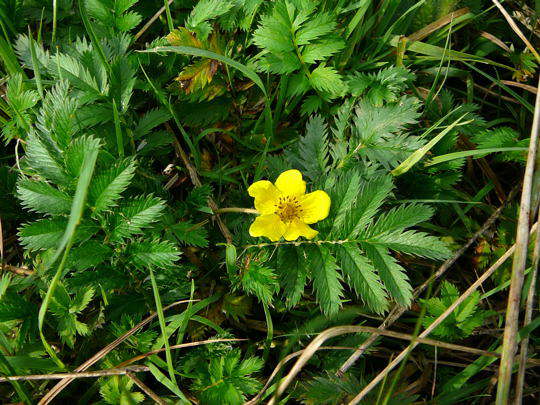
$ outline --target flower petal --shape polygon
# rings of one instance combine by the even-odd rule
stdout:
[[[306,183],[302,179],[302,175],[300,171],[296,170],[289,170],[280,174],[276,180],[275,185],[283,194],[287,195],[300,196],[304,194],[306,190]]]
[[[301,220],[308,224],[312,224],[324,219],[328,216],[329,211],[331,202],[329,195],[325,192],[321,190],[318,190],[311,193],[306,194],[300,201],[303,212]]]
[[[281,220],[279,216],[275,214],[271,214],[265,215],[258,216],[249,228],[249,232],[252,237],[264,236],[268,238],[273,242],[278,241],[285,232],[287,228],[285,224]]]
[[[249,195],[255,198],[254,203],[255,207],[260,214],[273,214],[275,211],[275,207],[278,198],[281,193],[270,181],[265,180],[261,180],[254,183],[248,188]]]
[[[313,229],[303,222],[299,220],[296,220],[289,223],[287,228],[283,236],[286,240],[291,241],[295,240],[302,236],[308,239],[314,238],[319,232]]]

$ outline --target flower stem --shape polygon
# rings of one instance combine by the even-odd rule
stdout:
[[[234,207],[229,207],[225,208],[219,208],[213,212],[217,214],[222,213],[240,213],[255,214],[259,214],[259,212],[255,209],[248,208]]]

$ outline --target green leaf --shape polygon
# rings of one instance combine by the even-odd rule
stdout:
[[[332,197],[331,212],[330,217],[333,218],[333,223],[331,233],[333,235],[338,235],[342,228],[351,210],[355,207],[355,203],[358,196],[362,196],[361,191],[360,174],[356,171],[349,171],[343,176],[339,177],[331,193]]]
[[[324,246],[315,245],[307,247],[305,250],[312,272],[313,285],[317,300],[324,314],[328,316],[336,314],[340,308],[343,289],[341,282],[341,276],[339,272],[334,258],[328,248]]]
[[[370,309],[379,314],[384,313],[388,308],[387,296],[380,279],[371,263],[360,252],[358,248],[355,244],[346,243],[337,247],[337,255],[340,266],[345,276],[349,279],[352,286],[358,295]]]
[[[405,271],[396,261],[393,257],[388,254],[387,250],[381,247],[377,247],[362,243],[361,246],[372,263],[377,270],[382,281],[386,289],[399,305],[407,307],[409,306],[412,300],[412,288],[405,273]]]
[[[327,59],[344,48],[345,44],[342,40],[336,38],[332,38],[305,46],[302,52],[302,58],[304,62],[308,64],[312,64],[318,61],[323,61]]]
[[[122,193],[129,185],[133,177],[136,168],[134,160],[129,159],[118,162],[114,167],[108,169],[94,177],[89,189],[89,204],[93,207],[94,213],[98,213],[104,210],[109,209],[117,205],[117,201],[120,197]]]
[[[329,13],[322,13],[317,15],[304,24],[298,31],[296,35],[296,44],[300,46],[308,44],[317,39],[332,32],[336,25],[335,17]]]
[[[304,291],[307,277],[307,271],[306,262],[303,249],[301,247],[287,246],[282,246],[278,248],[277,257],[277,269],[285,298],[286,299],[285,303],[288,308],[294,307],[300,300]]]
[[[327,171],[328,159],[328,137],[326,124],[321,116],[313,116],[308,122],[306,126],[306,135],[299,139],[298,151],[300,168],[302,172],[313,180],[316,180]]]
[[[170,243],[165,241],[159,241],[156,240],[152,241],[134,242],[127,247],[127,252],[130,262],[137,267],[142,269],[150,267],[161,268],[165,268],[173,266],[175,262],[179,259],[180,253],[176,247]]]
[[[224,63],[237,69],[254,82],[263,92],[266,97],[267,91],[262,81],[255,71],[240,63],[228,57],[211,51],[185,46],[166,46],[164,47],[158,47],[140,52],[154,53],[165,52],[165,53],[170,52],[194,56],[218,60],[219,61]]]
[[[241,281],[242,287],[247,293],[255,295],[261,302],[267,305],[270,305],[274,294],[278,288],[277,278],[272,269],[265,267],[259,265],[251,262],[247,269],[246,269],[242,275]]]
[[[116,240],[129,237],[135,234],[139,234],[143,232],[143,228],[147,227],[158,220],[165,207],[164,202],[158,198],[150,196],[141,196],[123,202],[115,211],[111,218],[111,228],[112,226],[111,236],[112,240]]]
[[[67,219],[63,218],[56,218],[50,219],[42,219],[28,224],[24,224],[19,230],[19,236],[21,243],[26,249],[33,250],[43,250],[52,248],[58,245],[67,225]]]
[[[351,213],[351,217],[349,221],[349,227],[353,227],[347,231],[349,239],[354,239],[358,234],[362,230],[370,223],[383,203],[391,194],[393,187],[392,179],[388,176],[380,176],[363,183],[356,199],[356,203]]]
[[[340,74],[333,68],[326,66],[320,65],[312,71],[310,75],[310,82],[315,89],[323,92],[327,92],[333,94],[339,94],[344,90],[345,86]]]
[[[57,153],[54,153],[53,149],[47,146],[44,141],[34,134],[29,134],[27,141],[25,150],[26,154],[25,157],[26,163],[40,175],[49,180],[50,180],[59,185],[69,184],[70,180]]]
[[[439,260],[447,259],[452,253],[440,239],[422,232],[418,232],[411,230],[402,232],[397,231],[371,236],[367,233],[365,243],[386,247],[392,250],[413,255]],[[360,238],[365,237],[361,233]]]
[[[205,228],[199,224],[194,224],[189,221],[183,221],[176,224],[170,226],[171,229],[174,235],[178,240],[184,244],[193,246],[202,247],[208,247],[208,234]]]
[[[461,125],[465,125],[473,121],[470,120],[464,122],[460,124],[461,120],[468,114],[464,114],[456,120],[449,125],[442,131],[433,138],[426,144],[414,152],[397,167],[390,172],[395,176],[398,176],[407,172],[419,161],[447,134],[453,130],[456,126]]]
[[[70,211],[72,201],[70,196],[63,192],[53,187],[47,183],[38,181],[32,181],[28,179],[22,179],[18,182],[17,189],[17,194],[23,205],[26,209],[40,213],[53,215],[68,214]]]
[[[156,108],[149,111],[142,116],[133,132],[133,138],[136,140],[140,139],[151,132],[151,130],[160,125],[168,121],[171,117],[169,112],[162,108]]]

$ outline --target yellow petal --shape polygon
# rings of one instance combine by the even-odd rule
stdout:
[[[324,219],[328,216],[331,200],[327,193],[321,190],[317,190],[302,197],[300,201],[302,210],[303,208],[302,216],[301,220],[308,224],[312,224]]]
[[[291,241],[295,240],[302,236],[308,239],[314,238],[319,232],[313,229],[303,222],[299,220],[296,220],[289,223],[287,228],[283,236],[286,240]]]
[[[285,224],[281,220],[278,215],[274,214],[270,214],[268,215],[262,215],[257,217],[250,227],[249,232],[252,237],[257,237],[264,236],[268,238],[273,242],[278,241],[285,232],[287,228]]]
[[[278,198],[281,193],[271,182],[265,180],[261,180],[254,183],[248,188],[249,195],[255,198],[254,203],[255,207],[260,214],[271,214],[275,212],[275,207]]]
[[[286,195],[299,196],[305,194],[306,187],[306,183],[302,179],[302,175],[300,171],[296,170],[289,170],[280,174],[276,180],[275,185],[282,193]]]

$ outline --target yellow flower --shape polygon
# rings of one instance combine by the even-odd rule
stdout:
[[[261,215],[256,218],[249,230],[251,236],[256,237],[263,236],[267,237],[272,241],[277,241],[282,237],[289,241],[295,240],[301,236],[311,240],[319,233],[308,225],[323,220],[328,216],[331,200],[326,192],[319,190],[306,194],[306,184],[299,170],[289,170],[280,174],[276,181],[275,185],[266,180],[257,181],[248,188],[248,194],[254,198],[254,204],[256,209]]]

